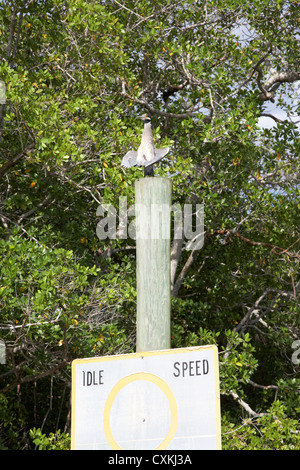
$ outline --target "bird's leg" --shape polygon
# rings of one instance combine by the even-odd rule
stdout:
[[[147,167],[144,167],[144,176],[154,176],[154,172],[153,165],[151,165]]]

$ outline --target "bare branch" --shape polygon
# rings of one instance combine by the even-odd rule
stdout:
[[[63,359],[63,361],[49,369],[43,372],[35,374],[36,375],[29,375],[19,379],[19,378],[12,383],[6,387],[0,390],[0,392],[4,394],[18,386],[23,383],[26,383],[38,380],[53,374],[70,364],[71,363]]]
[[[252,409],[248,404],[237,395],[234,391],[230,390],[229,393],[234,399],[235,400],[245,409],[248,414],[254,417],[260,417],[268,415],[268,413],[258,413],[253,410]]]
[[[16,18],[17,12],[17,6],[15,5],[12,13],[10,25],[10,29],[8,42],[6,52],[7,59],[8,58],[12,55],[11,54],[13,41],[15,25]]]
[[[263,113],[259,115],[261,116],[259,117],[268,117],[272,119],[276,122],[279,123],[281,123],[286,122],[273,115],[268,113]]]
[[[187,260],[178,277],[177,278],[172,291],[172,295],[173,297],[177,297],[178,293],[179,290],[183,281],[186,276],[189,269],[193,263],[199,253],[199,249],[194,249],[189,256]]]
[[[282,83],[292,83],[298,80],[300,80],[300,72],[292,71],[280,71],[282,72],[277,72],[272,75],[269,79],[265,81],[264,86],[266,89],[272,91],[270,88],[277,83],[279,84]]]

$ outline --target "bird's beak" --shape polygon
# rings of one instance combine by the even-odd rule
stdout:
[[[149,118],[150,117],[146,114],[142,114],[144,115],[137,116],[137,118],[142,120],[145,119]]]

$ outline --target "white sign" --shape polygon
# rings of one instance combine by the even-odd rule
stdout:
[[[221,448],[218,354],[216,346],[208,346],[175,349],[75,360],[72,364],[72,449],[90,450],[103,449],[127,450],[172,449],[188,450],[199,449],[208,450]]]

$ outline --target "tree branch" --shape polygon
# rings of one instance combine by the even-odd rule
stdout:
[[[250,240],[243,236],[237,232],[235,232],[234,235],[243,241],[253,246],[261,246],[273,249],[271,251],[271,252],[275,253],[279,251],[280,253],[284,253],[291,257],[300,259],[300,255],[287,251],[287,249],[282,248],[278,246],[265,242],[258,242]]]
[[[258,413],[253,410],[252,409],[247,403],[243,400],[232,390],[230,390],[229,393],[234,399],[236,401],[245,409],[248,414],[254,417],[260,417],[268,415],[268,413]]]
[[[172,295],[173,297],[177,297],[180,288],[183,281],[186,276],[189,269],[193,263],[200,251],[200,250],[196,248],[194,249],[193,249],[182,269],[180,273],[177,278],[172,290]]]
[[[53,374],[63,368],[70,364],[67,360],[63,360],[62,362],[54,366],[46,371],[33,375],[27,376],[16,380],[11,384],[4,388],[0,390],[0,392],[4,394],[18,386],[24,383],[26,383],[38,380]]]
[[[11,160],[6,163],[0,170],[0,178],[2,178],[4,174],[20,160],[25,156],[34,148],[35,144],[36,143],[32,143],[26,147],[22,152]]]
[[[24,219],[30,216],[39,209],[43,207],[50,199],[50,195],[48,195],[44,200],[35,207],[32,209],[21,215],[17,222],[18,225],[23,219]],[[52,204],[57,200],[55,199],[50,203]]]
[[[15,5],[13,9],[12,16],[11,15],[10,29],[7,47],[6,52],[6,56],[8,59],[11,55],[13,41],[14,35],[15,24],[17,12],[17,6]]]
[[[196,117],[200,114],[196,112],[176,113],[168,112],[157,109],[150,105],[147,101],[134,97],[131,96],[126,92],[125,87],[125,83],[123,80],[122,84],[122,88],[121,95],[130,100],[138,104],[139,104],[148,110],[150,114],[155,114],[160,116],[173,118],[180,119],[186,119],[192,117]]]
[[[260,117],[268,117],[272,119],[276,122],[279,123],[281,123],[286,122],[282,120],[271,114],[266,113],[262,113],[261,115],[260,113]]]
[[[292,71],[286,71],[282,72],[277,72],[272,75],[269,79],[265,81],[264,86],[269,91],[271,87],[277,83],[279,84],[282,83],[291,83],[300,80],[300,72]]]

